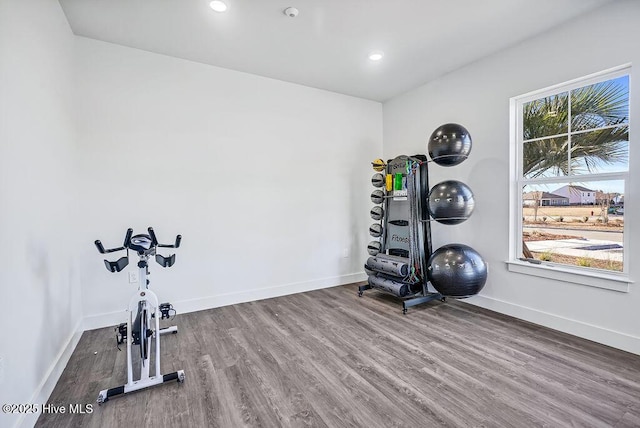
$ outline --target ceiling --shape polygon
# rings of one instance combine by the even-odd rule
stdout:
[[[209,0],[59,0],[73,31],[77,35],[175,57],[378,101],[384,101],[460,67],[540,33],[613,0],[290,0],[225,0],[229,9],[224,13],[214,12],[209,6]],[[369,61],[368,54],[374,50],[384,51],[384,58],[378,62]],[[299,15],[293,19],[282,12],[289,6],[299,8]]]

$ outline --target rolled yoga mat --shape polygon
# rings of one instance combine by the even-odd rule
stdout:
[[[391,279],[380,276],[368,276],[368,282],[371,287],[381,290],[394,295],[398,297],[405,297],[410,294],[410,288],[408,284],[403,283],[395,281]]]
[[[407,277],[410,272],[410,260],[407,258],[382,254],[378,254],[368,258],[366,265],[369,269],[386,274],[403,278]]]

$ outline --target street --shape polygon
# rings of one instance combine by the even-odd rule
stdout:
[[[567,227],[568,228],[555,228],[532,226],[525,226],[523,226],[523,231],[532,231],[537,230],[545,233],[563,235],[572,235],[582,237],[589,240],[599,240],[616,242],[621,244],[623,241],[623,233],[620,231],[613,231],[591,230]]]

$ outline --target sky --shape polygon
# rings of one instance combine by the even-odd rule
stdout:
[[[576,181],[569,184],[582,186],[594,190],[602,190],[600,191],[624,194],[624,180],[593,181],[589,182],[580,181],[580,176],[576,174]],[[627,161],[610,164],[600,163],[594,173],[601,173],[624,172],[628,171],[628,159]],[[539,190],[553,193],[553,190],[561,187],[567,184],[566,182],[549,184],[533,185],[525,186],[525,192],[530,191],[537,191]],[[625,89],[627,94],[629,93],[629,76],[626,75],[612,80]],[[544,174],[543,177],[552,177],[558,175],[551,173],[549,174]],[[566,176],[561,177],[566,179]]]

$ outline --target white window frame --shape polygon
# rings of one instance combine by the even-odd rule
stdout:
[[[618,272],[540,261],[531,262],[523,259],[522,231],[523,227],[522,214],[522,189],[525,184],[564,183],[612,180],[624,180],[624,195],[628,194],[629,171],[597,174],[586,174],[528,179],[524,178],[522,172],[522,154],[523,140],[522,135],[523,105],[531,101],[586,86],[627,75],[631,78],[631,64],[626,64],[621,66],[511,98],[510,105],[510,226],[509,259],[507,263],[509,271],[617,291],[628,292],[631,281],[628,274],[631,232],[629,222],[625,221],[623,233],[623,272]],[[631,123],[629,119],[629,128],[631,132]],[[628,149],[631,153],[631,143]],[[569,120],[569,133],[571,132]]]

